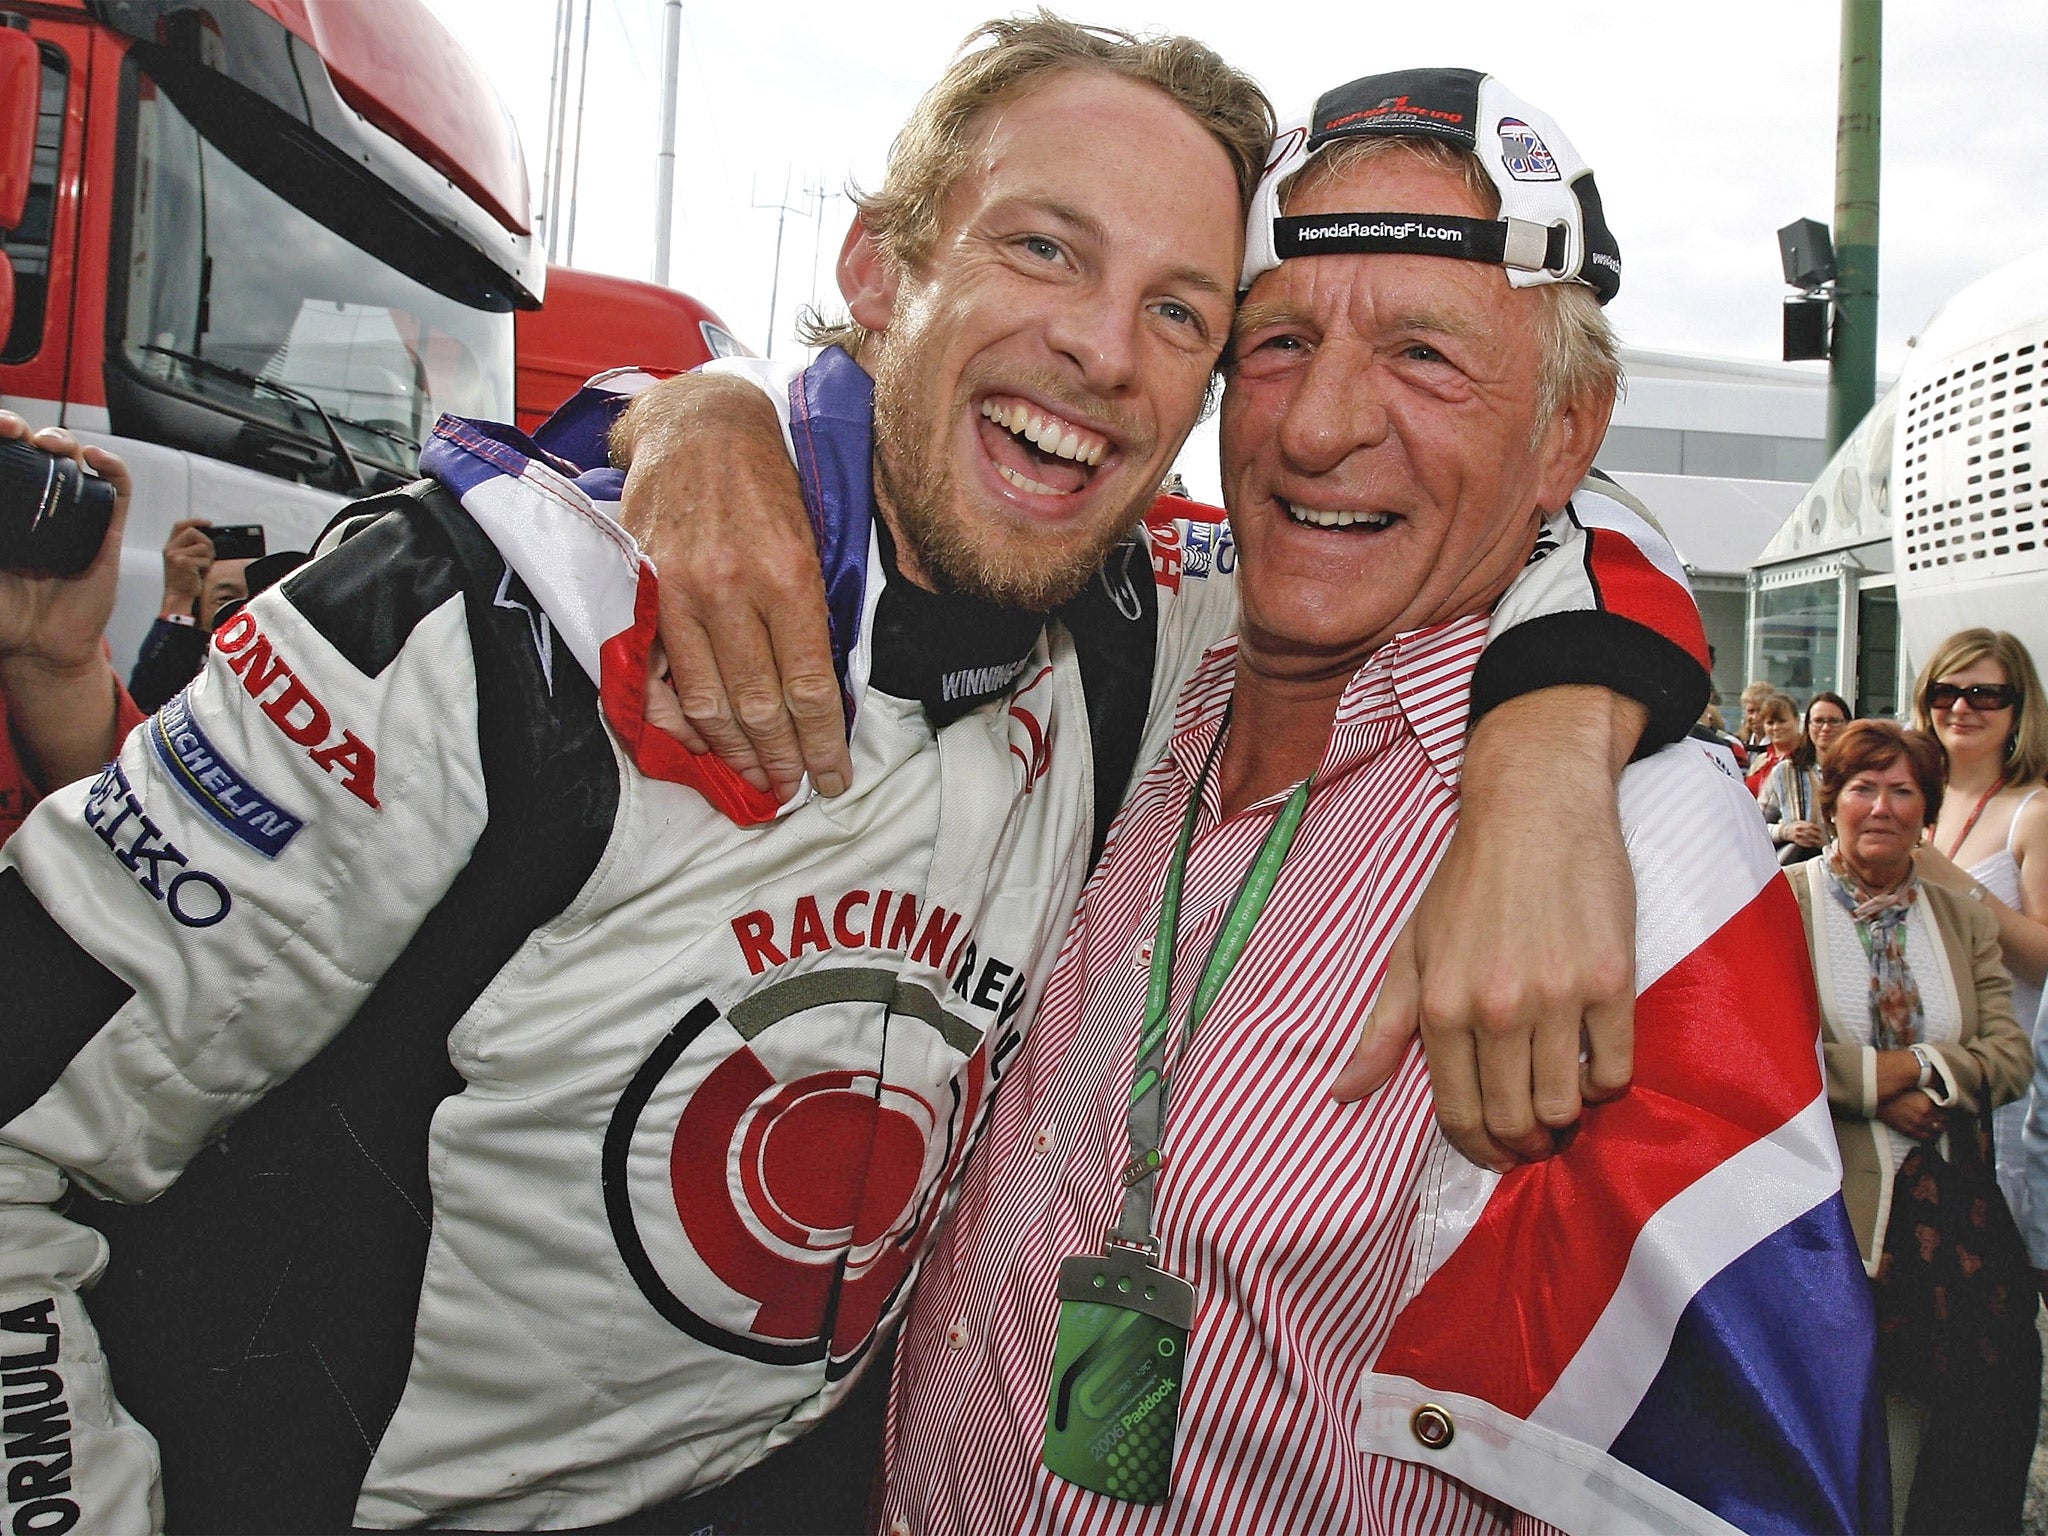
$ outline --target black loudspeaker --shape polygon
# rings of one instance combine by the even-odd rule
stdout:
[[[1777,232],[1784,277],[1787,284],[1805,290],[1811,290],[1833,280],[1837,275],[1833,245],[1828,227],[1816,219],[1805,218],[1786,225]]]
[[[1783,357],[1785,361],[1824,360],[1829,356],[1829,325],[1831,302],[1824,297],[1798,296],[1785,299],[1783,305]]]

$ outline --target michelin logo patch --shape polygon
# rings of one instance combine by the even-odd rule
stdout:
[[[276,858],[302,827],[304,819],[288,811],[253,786],[243,774],[226,761],[191,716],[184,693],[168,702],[147,725],[150,742],[170,777],[199,808],[236,838],[267,858]]]
[[[1188,576],[1206,578],[1212,574],[1229,575],[1235,570],[1236,556],[1232,535],[1228,524],[1192,521],[1186,526],[1183,559],[1184,571]]]

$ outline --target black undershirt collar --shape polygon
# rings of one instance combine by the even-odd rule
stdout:
[[[885,694],[920,702],[935,727],[944,727],[984,703],[1007,695],[1024,667],[1045,623],[1045,615],[1005,608],[959,592],[931,592],[912,583],[900,572],[893,537],[879,513],[873,523],[886,581],[877,603],[872,638],[871,684]]]

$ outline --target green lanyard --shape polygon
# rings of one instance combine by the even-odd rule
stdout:
[[[1186,867],[1203,795],[1230,721],[1227,711],[1193,788],[1180,836],[1167,873],[1150,965],[1146,1010],[1138,1045],[1128,1118],[1130,1155],[1122,1176],[1125,1194],[1112,1242],[1157,1252],[1151,1232],[1155,1176],[1161,1165],[1170,1080],[1162,1062],[1171,1024],[1171,991],[1179,913]],[[1277,815],[1213,943],[1183,1024],[1183,1056],[1238,962],[1271,895],[1305,811],[1313,776],[1298,783]]]

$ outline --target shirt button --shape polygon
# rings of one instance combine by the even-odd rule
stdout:
[[[1050,1128],[1042,1128],[1036,1133],[1034,1144],[1036,1151],[1043,1153],[1049,1152],[1053,1149],[1054,1139]]]
[[[955,1320],[948,1327],[946,1338],[947,1345],[956,1350],[964,1347],[968,1341],[968,1332],[964,1321]]]
[[[889,1528],[890,1536],[911,1536],[911,1527],[908,1521],[900,1517],[893,1520]]]
[[[1431,1450],[1442,1450],[1452,1442],[1455,1434],[1454,1422],[1446,1410],[1435,1404],[1426,1404],[1417,1408],[1411,1418],[1411,1432],[1424,1447]]]

